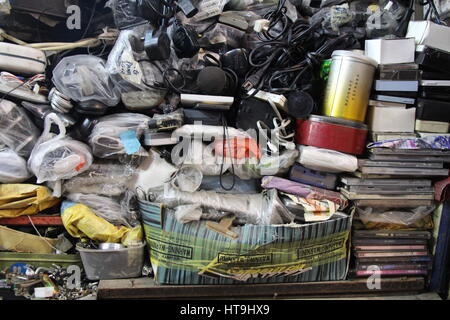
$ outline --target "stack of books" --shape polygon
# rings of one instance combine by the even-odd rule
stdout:
[[[369,276],[375,274],[386,276],[427,275],[431,268],[431,257],[429,247],[429,241],[431,238],[431,233],[427,231],[414,231],[370,230],[354,230],[352,245],[355,261],[354,272],[356,276]]]
[[[417,51],[416,60],[422,72],[419,84],[419,97],[417,100],[417,108],[415,130],[421,132],[444,133],[449,133],[450,122],[450,53],[424,46],[417,46],[416,51]]]
[[[393,139],[414,138],[416,110],[415,105],[419,89],[420,71],[417,64],[411,63],[404,63],[400,64],[391,64],[379,65],[376,80],[375,78],[372,98],[369,102],[369,106],[367,120],[371,135],[372,141],[379,141]]]

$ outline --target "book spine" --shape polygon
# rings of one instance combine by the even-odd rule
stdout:
[[[412,275],[410,274],[419,275],[417,274],[426,275],[428,272],[425,270],[382,270],[378,271],[358,271],[355,273],[359,276],[363,276],[376,274],[385,275]]]

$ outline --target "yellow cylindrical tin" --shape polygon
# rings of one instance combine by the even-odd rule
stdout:
[[[362,54],[356,52],[341,50],[335,50],[332,55],[332,62],[325,92],[325,98],[322,112],[326,116],[336,117],[356,121],[364,122],[368,105],[373,79],[377,63],[376,61]]]

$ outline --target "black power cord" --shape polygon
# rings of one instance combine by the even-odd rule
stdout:
[[[424,6],[428,5],[429,7],[424,17],[424,19],[428,20],[427,19],[431,12],[433,13],[435,20],[438,24],[441,24],[441,21],[439,13],[434,2],[434,0],[429,0],[425,1],[421,1],[417,2],[422,6]],[[411,2],[415,2],[412,0],[411,0]]]
[[[228,134],[228,126],[224,115],[223,112],[221,116],[222,120],[223,133],[222,140],[223,138],[222,147],[222,159],[219,179],[220,185],[224,190],[229,191],[233,190],[234,187],[236,182],[235,171],[234,167],[233,158],[230,142]],[[225,187],[223,183],[223,170],[225,159],[225,145],[226,141],[228,143],[228,147],[230,155],[231,163],[232,183],[230,187]]]
[[[318,70],[323,60],[328,59],[334,50],[354,48],[359,48],[360,45],[354,35],[345,33],[340,35],[325,35],[322,28],[323,19],[317,19],[312,23],[304,19],[297,19],[294,23],[287,17],[286,0],[280,0],[276,6],[267,12],[263,17],[269,21],[268,29],[257,34],[261,42],[249,53],[248,61],[251,68],[246,75],[242,87],[244,92],[240,95],[242,99],[247,99],[255,95],[261,90],[283,94],[299,90],[309,90],[313,81],[318,79]]]

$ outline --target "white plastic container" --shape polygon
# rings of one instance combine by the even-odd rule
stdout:
[[[365,54],[376,61],[381,65],[388,64],[410,63],[414,63],[415,53],[415,41],[413,37],[408,38],[394,39],[371,39],[365,41]]]
[[[374,132],[395,132],[410,133],[414,132],[415,126],[415,122],[416,108],[394,107],[382,107],[370,106],[368,114],[368,125],[370,130]]]
[[[144,259],[144,251],[145,243],[142,244],[121,249],[114,249],[106,250],[81,248],[78,244],[76,247],[80,254],[84,269],[89,280],[121,279],[141,277]]]
[[[12,44],[8,43],[0,42],[0,70],[10,72],[14,74],[21,74],[32,75],[46,72],[45,71],[46,65],[46,57],[44,52],[40,50],[19,45]]]
[[[430,21],[410,21],[408,27],[406,38],[412,37],[415,38],[416,45],[423,45],[440,50],[450,53],[450,27],[442,25],[439,25]]]

